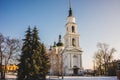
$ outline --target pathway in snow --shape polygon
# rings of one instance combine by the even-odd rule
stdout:
[[[64,76],[64,80],[117,80],[117,79],[116,75],[115,77],[83,77],[79,76],[81,77],[77,76]],[[14,75],[7,74],[6,76],[7,80],[15,80],[16,78],[16,76]],[[52,76],[51,78],[52,80],[62,80],[60,76],[59,79],[58,78],[58,77],[53,78]],[[48,79],[46,80],[49,80],[49,76],[47,77]]]

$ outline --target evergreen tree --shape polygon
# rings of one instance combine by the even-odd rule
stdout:
[[[42,74],[41,67],[42,69],[42,63],[41,59],[42,61],[41,57],[41,53],[40,55],[41,49],[41,45],[40,40],[38,35],[38,31],[36,27],[34,27],[32,34],[32,51],[33,55],[32,56],[32,60],[33,66],[32,67],[34,76],[33,74],[33,76],[34,80],[40,80],[43,79],[39,76]]]
[[[42,62],[42,68],[41,72],[42,70],[42,75],[41,75],[43,78],[45,80],[46,75],[47,75],[50,68],[50,63],[48,55],[46,51],[46,49],[43,43],[41,46],[41,50]]]
[[[21,57],[19,66],[18,75],[18,80],[45,80],[45,77],[48,72],[48,71],[50,67],[49,59],[47,54],[46,51],[44,44],[41,44],[40,39],[38,35],[38,31],[36,27],[35,26],[33,30],[31,34],[31,31],[30,26],[27,31],[25,32],[27,32],[24,40]]]
[[[24,41],[23,44],[22,51],[21,55],[20,62],[18,65],[19,69],[18,70],[18,80],[28,80],[28,77],[32,74],[30,73],[31,69],[31,63],[30,65],[31,61],[31,57],[32,53],[31,54],[32,50],[31,52],[32,48],[31,41],[31,32],[30,25],[28,29],[26,32],[25,39],[22,40]]]

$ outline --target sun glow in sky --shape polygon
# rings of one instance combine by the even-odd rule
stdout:
[[[23,39],[27,28],[30,24],[31,27],[37,26],[39,30],[39,34],[42,42],[43,42],[48,46],[53,45],[53,41],[58,41],[58,35],[61,34],[63,38],[65,31],[65,27],[66,21],[68,14],[68,7],[69,9],[68,3],[69,5],[68,0],[0,0],[0,32],[5,36],[9,36],[15,38]],[[106,43],[110,45],[110,47],[114,47],[117,51],[115,55],[116,59],[120,58],[120,0],[71,0],[72,4],[73,15],[76,17],[76,22],[77,22],[80,35],[80,45],[83,50],[82,60],[83,62],[83,67],[86,68],[92,68],[93,63],[92,62],[94,53],[97,49],[96,46],[98,42]]]

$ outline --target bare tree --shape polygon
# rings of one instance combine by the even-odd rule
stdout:
[[[18,57],[21,50],[21,46],[20,42],[21,44],[20,40],[16,39],[10,39],[8,36],[5,40],[4,47],[5,45],[5,49],[4,54],[6,56],[5,59],[5,68],[4,75],[7,70],[6,66],[9,64],[15,64],[16,61]],[[13,63],[10,62],[11,60],[12,62]]]
[[[98,74],[102,75],[102,70],[103,58],[102,59],[103,54],[101,53],[99,52],[101,51],[97,51],[96,53],[95,51],[94,58],[96,63],[96,67],[98,70]]]
[[[10,62],[11,60],[14,64],[15,63],[18,57],[21,50],[21,45],[22,47],[21,42],[21,41],[17,39],[10,39],[9,37],[5,38],[1,33],[0,35],[0,65],[1,79],[3,79],[4,80],[5,78],[6,67]],[[2,69],[2,65],[5,65],[5,69]]]
[[[97,46],[98,49],[94,56],[95,61],[96,59],[96,64],[100,70],[100,74],[102,74],[102,72],[104,72],[104,75],[107,75],[108,73],[108,66],[110,65],[108,65],[113,59],[113,55],[115,52],[116,51],[115,48],[109,48],[109,45],[108,45],[104,43],[98,43]],[[102,71],[101,67],[103,67],[104,71],[103,71]]]
[[[5,44],[6,48],[5,52],[6,58],[6,64],[8,64],[10,60],[14,60],[13,61],[17,59],[16,57],[18,56],[21,50],[21,44],[20,40],[16,39],[10,39],[9,37],[7,38],[6,39]]]

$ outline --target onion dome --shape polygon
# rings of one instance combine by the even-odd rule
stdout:
[[[59,39],[57,44],[58,48],[59,46],[63,46],[62,40],[61,39],[61,35],[59,35]]]

